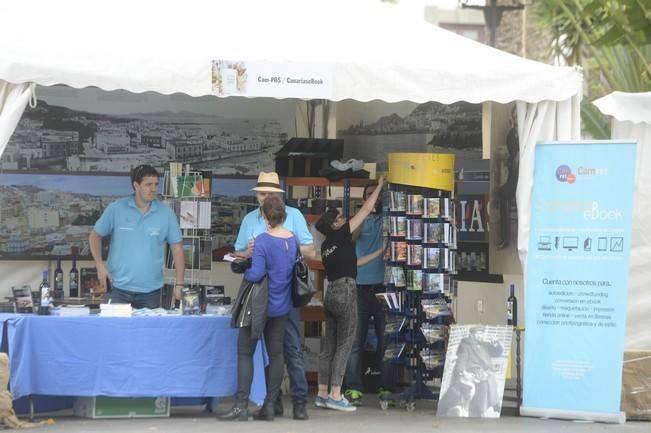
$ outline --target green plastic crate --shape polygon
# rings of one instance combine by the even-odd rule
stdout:
[[[139,397],[135,398],[127,397],[123,398],[119,397],[115,397],[98,396],[96,397],[79,397],[75,398],[73,409],[75,415],[82,417],[95,419],[102,418],[128,418],[151,417],[168,417],[170,414],[170,398],[166,397]]]

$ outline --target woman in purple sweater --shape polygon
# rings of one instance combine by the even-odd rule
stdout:
[[[281,226],[286,217],[285,205],[279,197],[272,195],[264,199],[261,212],[267,224],[267,231],[259,235],[255,240],[251,267],[243,274],[246,280],[257,283],[267,277],[268,289],[268,298],[264,331],[264,338],[269,356],[269,364],[267,378],[267,393],[263,406],[253,417],[259,420],[274,420],[273,404],[279,393],[284,370],[283,341],[286,320],[292,307],[291,292],[293,272],[298,250],[298,243],[293,233]],[[248,401],[253,373],[252,358],[258,339],[251,336],[251,327],[241,327],[238,339],[238,390],[235,404],[231,410],[218,418],[225,420],[248,420]]]

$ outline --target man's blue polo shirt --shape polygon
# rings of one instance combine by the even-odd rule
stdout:
[[[356,252],[358,259],[362,257],[371,254],[384,246],[383,225],[383,219],[382,215],[374,214],[370,214],[363,222],[361,226],[359,235],[356,242]],[[383,255],[380,255],[366,264],[358,267],[356,282],[361,285],[382,284],[384,279],[384,260]]]
[[[168,206],[155,199],[148,210],[143,216],[135,204],[134,195],[116,201],[110,204],[96,223],[94,228],[98,235],[102,236],[112,235],[107,267],[112,279],[112,285],[117,288],[134,292],[147,293],[161,288],[164,284],[163,271],[163,265],[166,251],[165,243],[174,244],[182,242],[182,234],[175,214]]]
[[[249,241],[254,239],[259,235],[267,230],[266,223],[260,212],[259,207],[246,215],[242,221],[234,247],[235,251],[241,251],[246,250]],[[300,245],[308,245],[313,243],[313,238],[308,228],[305,218],[299,210],[293,207],[285,206],[287,216],[283,224],[284,228],[293,232],[298,239]]]

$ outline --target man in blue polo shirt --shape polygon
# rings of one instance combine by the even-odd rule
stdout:
[[[348,363],[345,379],[347,389],[345,393],[346,398],[354,405],[361,405],[363,384],[364,365],[369,363],[364,361],[364,355],[370,320],[372,316],[377,342],[375,356],[376,365],[381,365],[385,347],[384,336],[386,321],[386,311],[375,295],[385,291],[383,286],[384,278],[384,257],[381,255],[365,264],[357,267],[357,323],[356,336]],[[357,257],[363,257],[383,248],[384,242],[382,208],[382,200],[378,199],[374,210],[353,234],[353,239],[356,243],[356,251]],[[367,184],[363,192],[364,201],[376,190],[378,184]],[[381,379],[385,379],[385,374]]]
[[[308,419],[306,407],[308,387],[305,374],[303,354],[299,329],[299,309],[293,308],[289,315],[285,330],[284,343],[284,350],[285,360],[290,381],[290,389],[293,405],[293,418],[300,420]],[[253,251],[254,240],[260,234],[266,231],[266,224],[260,213],[261,209],[257,208],[246,215],[242,221],[234,247],[238,254],[245,257],[250,257]],[[293,232],[298,239],[303,256],[307,258],[313,258],[315,254],[312,236],[308,228],[305,218],[298,209],[286,206],[286,218],[282,226]],[[256,197],[260,206],[267,195],[285,193],[280,187],[278,174],[274,172],[260,172],[256,186],[252,190],[256,192]],[[283,412],[282,403],[279,398],[274,405],[276,415],[281,416]]]
[[[169,244],[174,258],[176,282],[174,293],[176,299],[180,299],[180,293],[184,283],[185,262],[182,246],[182,234],[175,214],[168,206],[157,200],[159,176],[155,168],[149,165],[139,165],[131,172],[131,179],[134,195],[112,202],[97,221],[89,237],[90,250],[96,266],[101,287],[107,288],[107,278],[111,283],[112,289],[107,295],[107,299],[115,303],[130,303],[135,308],[157,308],[161,306],[161,290],[164,284],[163,267],[165,256],[165,243]],[[102,259],[101,248],[101,238],[111,234],[111,241],[107,266]]]

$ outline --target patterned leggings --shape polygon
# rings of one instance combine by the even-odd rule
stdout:
[[[354,279],[344,277],[328,283],[324,301],[324,310],[326,318],[325,325],[325,342],[319,358],[319,374],[318,381],[319,385],[341,386],[355,338],[357,317],[357,294],[356,283]]]

